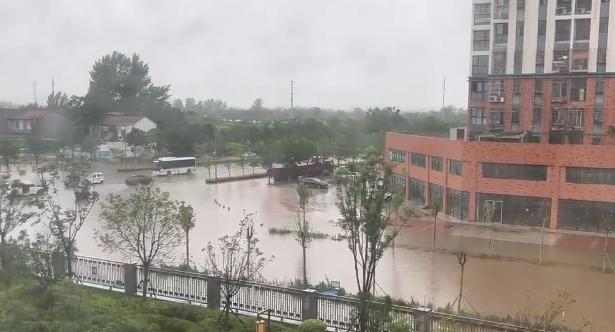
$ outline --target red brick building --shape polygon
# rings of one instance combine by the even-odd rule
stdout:
[[[455,218],[471,221],[484,221],[485,204],[493,206],[495,211],[495,221],[506,224],[540,226],[544,215],[549,218],[551,228],[594,231],[605,230],[605,224],[615,222],[615,146],[605,145],[570,145],[542,143],[511,143],[467,141],[433,138],[396,133],[387,133],[386,138],[387,158],[400,163],[395,170],[396,182],[402,186],[407,198],[428,207],[433,199],[441,200],[443,204],[442,212]],[[544,202],[548,203],[545,214]]]
[[[467,140],[461,141],[388,133],[386,139],[387,158],[401,163],[396,168],[395,183],[404,189],[406,197],[427,206],[435,199],[443,201],[443,213],[462,220],[485,222],[485,212],[493,212],[495,221],[507,224],[541,226],[546,217],[551,228],[591,231],[603,231],[607,224],[615,224],[615,138],[609,135],[609,128],[615,124],[615,20],[608,19],[615,11],[610,1],[567,0],[497,0],[472,0],[471,58],[468,97]]]

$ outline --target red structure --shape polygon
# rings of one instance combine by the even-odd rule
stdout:
[[[386,158],[400,163],[395,169],[396,183],[404,188],[407,198],[428,206],[431,200],[437,199],[443,202],[443,213],[462,220],[475,221],[484,221],[485,206],[494,207],[495,221],[513,225],[541,226],[543,218],[547,217],[551,228],[591,231],[603,231],[608,223],[615,223],[615,146],[583,144],[578,145],[539,143],[509,143],[453,140],[394,133],[386,133]]]

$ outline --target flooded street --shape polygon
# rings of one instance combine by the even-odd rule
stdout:
[[[453,250],[463,248],[469,252],[463,295],[480,314],[513,315],[526,305],[529,297],[542,311],[549,301],[556,300],[560,293],[569,292],[577,302],[566,313],[566,322],[579,327],[583,317],[596,325],[599,331],[608,326],[615,326],[615,318],[610,311],[615,295],[615,275],[601,273],[586,267],[564,265],[544,266],[528,262],[539,258],[540,232],[521,230],[496,230],[493,236],[497,251],[504,257],[516,257],[523,260],[479,258],[480,255],[495,255],[494,249],[489,245],[489,228],[464,225],[447,226],[443,221],[438,229],[438,239],[444,249]],[[292,236],[269,235],[268,227],[292,227],[297,211],[297,200],[294,184],[267,186],[267,178],[211,185],[204,184],[208,174],[206,168],[193,175],[156,178],[155,185],[170,193],[172,198],[192,205],[197,215],[197,224],[191,235],[191,252],[196,263],[201,264],[205,261],[201,250],[208,242],[235,231],[244,211],[257,213],[257,229],[262,251],[267,255],[275,255],[276,259],[267,265],[262,274],[268,279],[291,280],[301,274],[301,249]],[[433,302],[439,307],[455,300],[459,291],[459,266],[455,255],[448,253],[436,253],[425,250],[432,247],[432,224],[427,221],[416,221],[410,227],[404,228],[395,242],[395,247],[388,250],[378,267],[376,278],[380,288],[377,293],[421,301]],[[355,292],[356,285],[351,255],[345,243],[328,240],[314,240],[308,252],[308,271],[312,282],[328,280],[339,281],[349,292]],[[548,258],[569,264],[599,267],[602,261],[603,239],[580,235],[547,234]],[[339,217],[335,202],[335,189],[314,190],[308,209],[307,217],[315,231],[334,235],[340,232],[329,222]],[[96,246],[93,235],[99,223],[98,216],[101,207],[95,206],[77,239],[80,255],[120,260],[124,258],[116,254],[105,254]],[[96,187],[101,195],[129,193],[131,189],[124,184],[124,177],[129,174],[117,173],[112,165],[97,165],[97,170],[105,173],[105,183]],[[218,176],[228,176],[227,168],[219,165]],[[176,262],[180,261],[183,248],[178,248]],[[237,168],[231,172],[235,175],[241,174],[241,170]],[[218,200],[225,208],[219,207],[213,200]],[[473,311],[464,301],[465,310]],[[25,177],[31,179],[35,176],[30,173]],[[246,174],[251,173],[251,169],[246,168]]]

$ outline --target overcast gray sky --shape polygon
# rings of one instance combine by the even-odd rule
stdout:
[[[0,100],[27,103],[33,100],[33,81],[37,82],[38,101],[44,100],[51,90],[51,78],[55,77],[56,89],[70,94],[84,94],[88,86],[89,71],[95,60],[115,50],[128,54],[137,53],[150,65],[153,81],[157,84],[171,84],[174,98],[221,99],[233,106],[249,107],[255,98],[263,98],[267,107],[288,106],[289,81],[294,79],[296,87],[295,105],[350,109],[354,107],[395,106],[405,109],[433,108],[441,105],[443,76],[447,78],[447,104],[466,106],[471,4],[468,0],[139,0],[0,0]]]

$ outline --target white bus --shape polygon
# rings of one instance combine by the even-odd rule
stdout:
[[[168,175],[189,174],[196,172],[196,157],[182,157],[178,158],[174,157],[164,157],[153,161],[153,176],[163,176]]]

